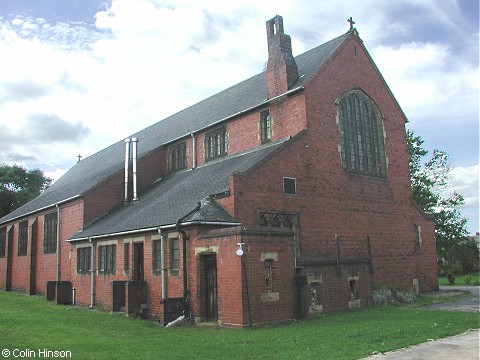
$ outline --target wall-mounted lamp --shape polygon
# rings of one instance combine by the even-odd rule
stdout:
[[[240,257],[243,256],[244,252],[243,247],[244,244],[245,246],[245,243],[237,243],[237,247],[238,245],[239,247],[236,251],[236,255]]]

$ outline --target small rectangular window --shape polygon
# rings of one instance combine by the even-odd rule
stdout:
[[[155,240],[157,241],[153,241],[153,250],[152,248],[153,254],[153,262],[152,266],[154,274],[155,273],[157,273],[161,271],[161,241],[159,240]]]
[[[264,261],[264,266],[265,272],[264,271],[265,286],[265,292],[270,293],[272,292],[273,288],[273,276],[272,278],[273,270],[273,261],[272,259],[268,259]]]
[[[421,226],[416,224],[415,224],[415,243],[417,247],[420,247],[422,243],[421,230]]]
[[[80,274],[88,274],[91,269],[91,247],[85,247],[81,248],[77,248],[77,273]]]
[[[127,274],[129,272],[130,266],[129,268],[130,258],[130,243],[124,243],[124,270]]]
[[[283,190],[285,194],[289,194],[291,195],[296,194],[296,179],[294,178],[284,177],[283,180]]]
[[[269,109],[267,109],[260,112],[260,139],[262,144],[265,143],[270,142],[272,138],[271,125],[271,118],[269,113]]]
[[[44,218],[44,239],[43,248],[45,254],[50,253],[56,253],[57,233],[57,212],[51,212],[53,213],[46,214]]]
[[[177,238],[171,240],[171,257],[170,270],[174,272],[178,272],[179,270],[179,239]]]
[[[17,255],[20,256],[26,256],[27,254],[28,231],[28,221],[23,221],[19,223],[18,238],[18,242]]]

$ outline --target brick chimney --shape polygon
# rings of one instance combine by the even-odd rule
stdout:
[[[272,19],[267,21],[266,24],[268,47],[268,59],[266,73],[266,82],[268,98],[272,98],[278,95],[285,93],[298,78],[298,71],[297,66],[292,54],[291,40],[290,36],[284,33],[283,20],[281,16],[277,15]]]

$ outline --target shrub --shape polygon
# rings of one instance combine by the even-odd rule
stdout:
[[[466,285],[470,285],[473,279],[471,275],[469,274],[467,274],[464,279],[464,281]]]
[[[386,289],[378,289],[373,291],[373,305],[386,304],[397,304],[402,303],[407,304],[411,304],[417,301],[419,297],[415,292],[406,290],[407,291],[401,291]]]
[[[455,283],[455,275],[452,273],[448,273],[447,276],[448,281],[450,285],[454,285]]]

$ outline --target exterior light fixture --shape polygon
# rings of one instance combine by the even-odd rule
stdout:
[[[237,247],[238,245],[239,247],[236,251],[236,255],[240,257],[243,256],[244,252],[243,247],[244,244],[245,246],[245,243],[237,243]]]

